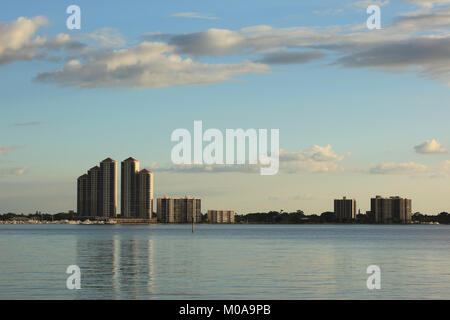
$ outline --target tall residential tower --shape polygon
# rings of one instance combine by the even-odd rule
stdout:
[[[99,208],[99,216],[104,217],[116,217],[117,213],[117,162],[110,158],[107,158],[100,163],[100,195],[98,199],[100,203]]]
[[[342,222],[351,221],[355,219],[356,217],[356,200],[352,199],[348,199],[344,196],[343,199],[335,199],[334,202],[334,211],[337,221]]]
[[[153,176],[152,172],[146,169],[144,169],[137,174],[137,200],[136,204],[137,210],[137,217],[144,219],[152,219],[153,211]]]
[[[139,161],[131,157],[121,162],[121,217],[128,218],[137,217],[137,177],[139,170]]]

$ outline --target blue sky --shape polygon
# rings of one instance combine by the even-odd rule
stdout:
[[[356,198],[362,211],[369,210],[369,198],[377,194],[406,196],[413,198],[413,210],[433,214],[450,209],[448,178],[450,174],[448,124],[450,110],[449,1],[410,0],[406,1],[323,1],[319,4],[296,1],[229,1],[217,4],[210,1],[149,3],[145,0],[113,4],[107,1],[42,1],[38,2],[17,1],[2,5],[0,47],[0,212],[63,211],[76,208],[76,177],[106,157],[120,161],[130,156],[140,159],[141,166],[155,169],[155,196],[189,194],[203,199],[203,210],[221,208],[244,212],[262,210],[303,210],[310,214],[332,209],[332,198],[345,195]],[[236,171],[224,173],[194,173],[170,170],[171,132],[178,128],[193,129],[193,120],[202,120],[205,128],[276,128],[280,129],[280,148],[297,156],[298,162],[282,162],[279,174],[270,177]],[[367,3],[380,4],[383,30],[369,30],[365,27]],[[81,30],[67,30],[65,9],[72,4],[80,6],[82,14]],[[102,69],[102,65],[120,58],[126,69],[120,73]],[[315,164],[313,153],[326,160]],[[139,64],[129,65],[126,59],[138,59]],[[295,56],[295,63],[286,58],[286,52]],[[76,71],[69,64],[77,62]],[[306,59],[305,52],[314,58]]]

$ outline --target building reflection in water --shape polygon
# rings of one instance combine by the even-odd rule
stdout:
[[[77,264],[81,270],[81,284],[82,290],[78,290],[76,299],[137,299],[140,297],[146,297],[151,298],[153,286],[153,256],[154,252],[153,245],[153,240],[146,237],[109,232],[100,237],[87,234],[85,238],[81,234],[77,239]]]

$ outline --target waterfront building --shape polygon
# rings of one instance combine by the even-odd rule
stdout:
[[[234,223],[235,221],[235,212],[231,210],[208,210],[207,215],[209,224],[210,223]]]
[[[99,208],[100,204],[99,201],[101,181],[100,178],[100,166],[96,166],[88,170],[87,199],[87,216],[99,216]]]
[[[137,186],[136,197],[137,217],[144,219],[152,219],[153,213],[153,173],[146,169],[142,169],[137,175]]]
[[[343,199],[335,199],[334,202],[334,213],[337,221],[341,222],[345,222],[354,220],[356,217],[356,200],[354,199],[348,199],[344,196]]]
[[[411,212],[412,208],[411,205],[412,201],[411,199],[403,198],[396,196],[394,197],[384,198],[380,196],[375,196],[377,197],[371,199],[371,203],[370,220],[375,223],[381,223],[385,224],[394,223],[411,223]]]
[[[77,181],[77,214],[80,216],[86,216],[88,215],[87,202],[87,194],[88,178],[88,174],[84,174],[78,178]]]
[[[137,187],[138,185],[137,178],[139,170],[139,161],[131,157],[121,162],[121,211],[120,213],[122,218],[129,218],[138,216],[138,208]]]
[[[117,162],[110,158],[107,158],[100,163],[100,184],[99,203],[100,201],[98,216],[105,217],[117,217]]]
[[[188,195],[184,198],[174,199],[167,196],[166,197],[157,199],[157,217],[160,222],[169,223],[191,223],[193,218],[195,222],[201,222],[201,199],[190,198]]]

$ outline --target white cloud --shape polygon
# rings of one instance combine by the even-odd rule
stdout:
[[[439,142],[434,139],[430,140],[428,140],[425,142],[421,144],[414,147],[416,152],[418,153],[425,154],[438,154],[447,153],[447,151]]]
[[[45,44],[46,39],[35,35],[38,28],[48,23],[47,18],[39,16],[31,19],[28,19],[24,17],[20,17],[15,21],[11,23],[0,23],[0,64],[10,63],[11,62],[21,60],[28,60],[34,58],[36,52]]]
[[[389,163],[383,163],[373,167],[368,171],[372,174],[385,174],[402,175],[422,173],[426,172],[430,169],[426,165],[420,164],[414,162],[410,162],[396,163],[391,162]]]
[[[257,25],[234,30],[212,28],[204,31],[182,34],[147,33],[141,37],[146,41],[132,47],[114,51],[113,47],[125,45],[125,40],[116,32],[108,27],[76,38],[86,41],[95,40],[103,50],[91,50],[92,46],[74,40],[64,33],[50,39],[34,35],[37,29],[46,22],[46,18],[38,17],[32,19],[20,18],[12,23],[0,24],[0,64],[46,56],[50,50],[76,48],[85,48],[78,56],[52,57],[53,61],[70,61],[58,69],[40,73],[36,79],[41,81],[54,83],[61,86],[75,86],[81,88],[110,87],[128,87],[141,88],[180,85],[206,84],[229,81],[236,75],[267,73],[271,64],[300,64],[316,59],[336,57],[329,65],[347,68],[359,68],[378,69],[390,72],[413,72],[420,76],[441,81],[450,86],[450,8],[437,6],[426,10],[403,13],[391,25],[383,25],[383,29],[371,32],[359,25],[327,26],[311,26],[276,28],[266,25]],[[229,56],[247,56],[244,61],[233,63],[204,63],[192,58]],[[387,5],[389,1],[359,1],[351,4],[355,7],[370,4]],[[196,12],[174,14],[180,16],[196,16]],[[427,1],[415,1],[425,5]],[[117,64],[117,68],[106,67]],[[16,39],[15,33],[22,35]]]
[[[0,22],[0,65],[19,61],[30,60],[38,58],[42,59],[47,57],[50,52],[63,48],[70,49],[79,49],[84,46],[82,43],[72,40],[68,34],[61,33],[51,38],[47,36],[41,36],[35,35],[39,28],[48,24],[48,19],[42,16],[38,16],[30,19],[25,17],[20,17],[11,23]]]
[[[41,72],[35,80],[46,82],[55,83],[62,86],[75,86],[81,88],[110,87],[132,87],[136,88],[159,87],[183,85],[206,84],[229,81],[236,75],[255,73],[266,73],[270,70],[264,64],[247,61],[233,64],[210,64],[197,62],[188,58],[184,59],[180,56],[174,53],[174,47],[165,43],[157,42],[144,42],[136,46],[126,49],[106,52],[99,56],[92,57],[85,62],[74,60],[69,61],[63,68],[48,72]]]
[[[176,13],[169,15],[172,17],[191,18],[200,19],[215,20],[219,18],[211,14],[203,14],[196,12],[179,12],[181,13]]]
[[[334,152],[330,145],[324,146],[315,145],[305,150],[298,152],[292,152],[280,149],[279,162],[280,160],[280,171],[289,174],[304,172],[318,173],[327,172],[334,172],[344,170],[338,165],[345,157]],[[189,173],[229,173],[233,172],[244,173],[260,173],[261,164],[251,165],[247,164],[243,165],[194,165],[186,164],[182,165],[160,166],[156,163],[151,163],[153,164],[147,168],[155,171],[166,172]]]
[[[288,173],[307,172],[312,172],[316,173],[321,172],[334,172],[343,170],[339,164],[344,158],[344,155],[340,155],[334,152],[331,146],[332,145],[322,146],[315,145],[301,152],[291,152],[281,149],[280,150],[280,170],[284,170]]]

